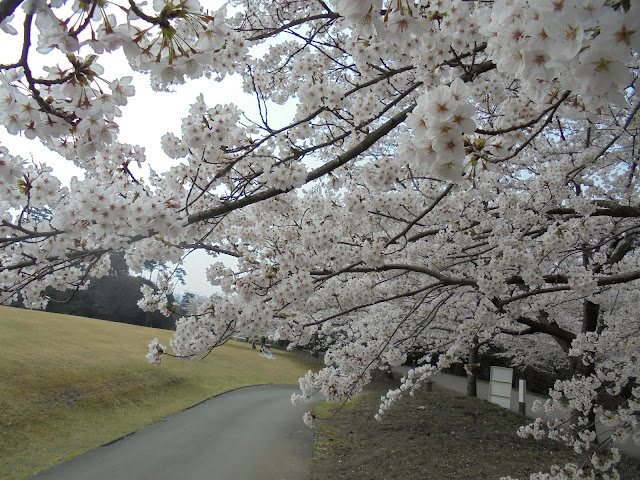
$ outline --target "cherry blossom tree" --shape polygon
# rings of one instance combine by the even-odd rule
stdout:
[[[324,369],[301,378],[297,403],[320,391],[332,402],[357,395],[377,368],[401,364],[410,352],[423,351],[422,361],[382,401],[379,417],[398,399],[481,344],[538,334],[555,340],[572,366],[573,378],[557,382],[544,409],[569,411],[569,421],[533,422],[520,434],[560,440],[585,453],[586,464],[562,466],[531,478],[614,478],[618,452],[610,443],[630,437],[640,444],[639,266],[638,101],[636,90],[640,40],[640,7],[636,1],[588,0],[411,1],[407,0],[235,0],[214,13],[195,0],[154,0],[151,5],[123,0],[0,0],[0,30],[23,38],[21,52],[3,52],[0,67],[0,122],[9,133],[36,139],[87,173],[63,186],[52,169],[11,154],[8,144],[0,147],[1,226],[0,299],[9,303],[19,295],[31,309],[46,306],[45,288],[82,288],[89,278],[109,273],[109,252],[124,251],[129,269],[139,273],[150,260],[179,264],[186,252],[203,249],[216,259],[206,277],[225,294],[201,304],[197,312],[180,320],[171,346],[176,356],[191,357],[227,342],[235,332],[290,340],[295,347],[321,337],[327,344]],[[100,66],[102,55],[122,50],[133,70],[146,73],[157,91],[204,76],[214,82],[234,74],[259,107],[253,119],[231,103],[208,104],[203,95],[196,96],[178,134],[166,133],[160,144],[174,166],[143,179],[136,167],[147,163],[143,147],[118,142],[120,110],[136,92],[131,77],[118,78]],[[158,279],[162,293],[146,289],[141,307],[168,311],[166,295],[174,283],[168,274]],[[168,350],[154,339],[147,357],[156,364]],[[282,127],[277,111],[293,104],[296,114]],[[618,406],[603,406],[601,397],[626,393]],[[596,421],[610,432],[607,437],[596,433]]]

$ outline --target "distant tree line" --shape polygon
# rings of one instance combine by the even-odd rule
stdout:
[[[49,288],[44,292],[50,299],[46,311],[56,313],[88,317],[124,323],[171,330],[175,330],[176,314],[166,317],[158,311],[146,312],[140,309],[137,304],[142,297],[140,287],[145,284],[155,288],[155,284],[151,279],[154,270],[166,269],[165,265],[148,265],[149,279],[130,275],[129,271],[122,253],[111,254],[111,268],[108,276],[96,279],[92,278],[87,289],[74,291],[70,290],[62,292]],[[175,306],[177,314],[180,308],[173,296],[169,296],[169,302]],[[178,280],[184,284],[184,269],[178,272]]]

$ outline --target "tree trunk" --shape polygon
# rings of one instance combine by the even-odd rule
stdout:
[[[599,330],[598,325],[600,306],[588,300],[584,300],[583,307],[583,316],[582,333],[592,332],[596,332]],[[595,364],[584,365],[581,357],[570,357],[570,365],[572,376],[577,375],[577,376],[588,377],[595,373]],[[595,414],[592,409],[588,416],[588,420],[590,424],[595,425]],[[571,415],[573,420],[578,415],[572,411]],[[595,426],[590,427],[595,431]],[[594,442],[598,442],[597,436]]]
[[[319,352],[317,344],[318,340],[318,335],[317,330],[314,334],[312,341],[312,357],[317,358],[319,357]]]
[[[582,333],[594,332],[598,332],[598,322],[600,306],[588,300],[584,300],[583,307],[583,312]],[[571,357],[570,360],[570,366],[572,375],[576,375],[589,376],[595,372],[595,365],[593,364],[586,366],[582,363],[582,358]]]
[[[477,397],[477,372],[480,366],[478,361],[479,345],[475,344],[469,349],[469,358],[467,368],[467,395],[471,397]]]

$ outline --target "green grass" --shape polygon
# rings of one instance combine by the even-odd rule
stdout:
[[[144,426],[214,395],[239,387],[260,384],[294,384],[311,366],[295,354],[277,351],[275,360],[264,359],[246,345],[231,343],[217,349],[204,360],[187,361],[165,358],[161,367],[156,367],[148,363],[145,356],[149,341],[156,336],[167,346],[172,332],[85,318],[0,307],[0,479],[23,479],[51,466]]]

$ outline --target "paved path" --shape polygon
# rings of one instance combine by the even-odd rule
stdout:
[[[136,433],[109,445],[99,447],[38,475],[32,480],[197,480],[201,479],[214,480],[258,479],[281,480],[308,480],[308,468],[312,453],[313,431],[303,424],[301,414],[310,408],[298,408],[291,406],[290,395],[300,389],[292,386],[259,386],[239,389],[210,399],[195,407],[173,415]]]
[[[434,391],[440,390],[451,391],[466,394],[466,385],[467,379],[464,377],[448,374],[441,373],[434,376],[434,382],[433,387]],[[531,409],[533,402],[537,399],[545,401],[548,397],[526,391],[526,415],[532,418],[536,418],[541,415]],[[640,446],[636,445],[630,438],[622,444],[613,444],[628,455],[640,458]],[[478,380],[476,385],[478,398],[487,400],[489,395],[489,382],[482,380]],[[517,389],[512,389],[510,409],[515,412],[519,412],[519,398]],[[399,377],[405,375],[410,367],[394,367],[393,371]],[[596,422],[598,435],[604,437],[602,430]],[[542,414],[542,418],[547,420],[551,417]]]
[[[467,382],[466,377],[441,373],[434,377],[434,390],[443,390],[456,392],[466,394]],[[531,407],[534,400],[539,399],[543,401],[547,398],[527,391],[526,396],[526,415],[535,419],[538,415],[532,412]],[[476,385],[478,398],[487,400],[489,395],[489,382],[482,380],[478,380]],[[511,401],[511,405],[510,409],[515,412],[519,412],[518,389],[512,389]],[[405,375],[410,367],[394,367],[394,372],[400,376]]]

